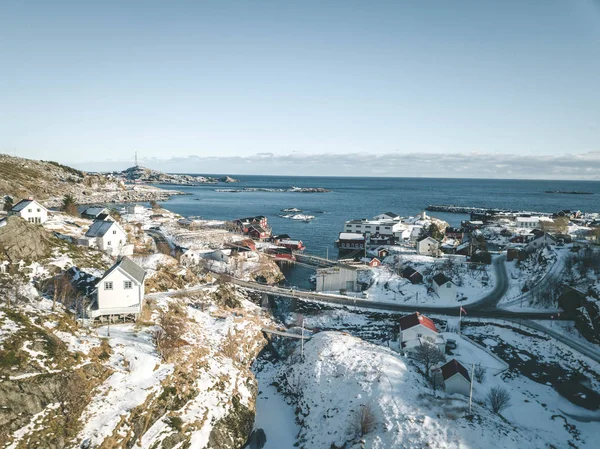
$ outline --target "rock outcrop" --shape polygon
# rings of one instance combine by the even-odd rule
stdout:
[[[45,230],[42,226],[30,223],[19,217],[13,216],[7,217],[7,224],[0,228],[0,258],[4,258],[13,263],[19,262],[20,260],[29,261],[39,260],[48,256],[51,250],[52,244],[52,235]]]

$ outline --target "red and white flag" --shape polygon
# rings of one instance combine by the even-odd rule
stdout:
[[[467,313],[465,309],[461,306],[460,309],[461,315],[463,314],[467,315]]]

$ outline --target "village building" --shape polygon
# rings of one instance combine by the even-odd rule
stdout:
[[[253,225],[249,225],[247,235],[254,239],[258,240],[262,240],[267,238],[271,235],[269,229],[257,224],[251,224]]]
[[[445,231],[444,231],[446,238],[451,239],[462,241],[464,239],[465,235],[465,229],[463,228],[451,227],[446,227]]]
[[[19,216],[31,223],[42,224],[48,220],[49,211],[34,199],[30,197],[30,198],[22,200],[11,208],[7,215],[12,216]]]
[[[385,259],[389,254],[389,250],[386,248],[378,248],[376,252],[377,252],[377,257],[381,260]]]
[[[146,209],[143,205],[136,204],[132,206],[130,205],[126,207],[126,210],[128,214],[133,215],[143,214],[144,213]]]
[[[353,233],[362,234],[366,236],[377,235],[379,236],[397,238],[399,233],[405,229],[405,227],[400,221],[392,220],[378,220],[356,219],[354,220],[346,221],[344,225],[344,233]]]
[[[353,233],[341,232],[336,243],[338,248],[341,250],[351,251],[360,250],[364,250],[366,241],[364,235],[360,234]]]
[[[404,269],[401,274],[402,277],[409,280],[412,284],[419,284],[423,282],[423,276],[420,272],[409,266],[405,268]]]
[[[301,240],[284,239],[280,239],[277,244],[282,247],[291,249],[295,251],[302,251],[306,248]]]
[[[453,359],[440,367],[444,383],[444,386],[446,393],[451,394],[457,393],[466,396],[470,396],[471,380],[466,368],[455,359]]]
[[[362,262],[370,266],[371,267],[377,267],[381,266],[381,261],[377,258],[363,257],[365,258],[361,258],[361,262]]]
[[[332,267],[317,269],[316,272],[316,291],[320,292],[327,291],[344,291],[353,292],[358,291],[358,271],[355,267],[344,265],[337,265]]]
[[[145,273],[144,269],[127,257],[123,257],[108,270],[104,275],[96,284],[93,300],[87,310],[88,317],[95,318],[109,316],[120,318],[131,316],[137,319],[142,310],[144,302],[144,289]]]
[[[450,279],[442,273],[437,273],[433,278],[433,285],[434,291],[439,295],[440,299],[447,300],[456,300],[457,292],[457,288],[455,283]]]
[[[379,214],[372,218],[375,220],[387,220],[400,221],[401,217],[397,214],[392,212],[386,212],[381,214]]]
[[[88,208],[81,212],[81,216],[82,218],[91,219],[93,220],[98,218],[99,215],[109,215],[110,213],[109,209],[101,206],[94,206]]]
[[[116,221],[110,220],[95,220],[85,234],[85,239],[80,239],[79,243],[85,246],[94,247],[106,252],[110,255],[117,256],[129,255],[133,253],[133,245],[127,245],[127,236],[124,230]]]
[[[251,225],[258,225],[265,229],[269,228],[268,227],[268,221],[266,216],[258,215],[260,216],[248,217],[240,218],[233,221],[233,225],[239,229],[239,231],[245,234],[248,234]]]
[[[440,243],[436,240],[430,236],[426,236],[419,239],[416,244],[416,250],[417,254],[421,255],[425,255],[435,257],[439,256],[440,248]]]
[[[445,340],[439,333],[437,328],[431,319],[417,312],[412,314],[405,316],[400,319],[400,347],[406,351],[413,349],[427,341],[435,344],[442,353],[445,351]]]
[[[528,252],[534,252],[543,247],[556,244],[556,239],[548,233],[544,233],[531,240],[526,244],[525,249]]]

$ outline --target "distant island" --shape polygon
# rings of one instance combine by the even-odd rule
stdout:
[[[308,187],[297,187],[293,186],[287,189],[281,188],[251,188],[235,189],[227,188],[215,189],[216,192],[235,193],[260,192],[284,192],[307,193],[322,193],[331,192],[331,190],[326,189],[322,188]]]
[[[582,195],[593,195],[593,192],[579,191],[562,191],[558,190],[552,191],[548,190],[544,192],[550,194],[563,194]]]
[[[202,176],[179,174],[171,174],[165,173],[140,166],[134,166],[120,172],[116,172],[110,173],[116,177],[121,178],[129,182],[156,183],[178,185],[186,185],[215,184],[220,182],[225,183],[236,183],[241,181],[227,176],[217,178],[208,176]]]

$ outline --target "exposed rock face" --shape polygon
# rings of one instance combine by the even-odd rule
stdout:
[[[0,228],[0,257],[5,258],[14,263],[23,260],[28,261],[41,259],[49,255],[51,247],[51,235],[39,225],[30,223],[19,217],[15,216],[7,217],[7,224]]]
[[[230,183],[234,183],[241,182],[237,179],[235,179],[228,176],[224,176],[224,177],[219,178],[219,182]]]
[[[575,326],[586,339],[592,342],[600,343],[600,301],[589,296],[580,308],[577,309],[575,319]]]

